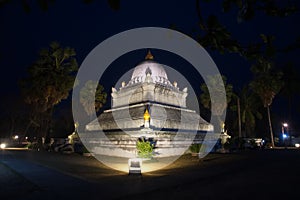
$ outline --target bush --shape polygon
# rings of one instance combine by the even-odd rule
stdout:
[[[143,158],[150,158],[152,157],[154,145],[149,142],[150,141],[146,141],[144,140],[146,139],[142,138],[137,141],[136,149],[137,148],[138,157]]]
[[[192,153],[199,153],[201,146],[201,144],[192,144],[189,148]]]

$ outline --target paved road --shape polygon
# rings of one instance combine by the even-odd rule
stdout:
[[[192,157],[188,155],[181,157],[177,162],[162,170],[137,176],[129,176],[122,172],[111,170],[92,157],[85,157],[77,154],[67,155],[51,152],[17,151],[0,151],[0,199],[7,199],[121,199],[223,199],[293,199],[300,196],[300,150],[266,150],[264,151],[251,151],[228,154],[211,154],[199,161],[196,157]]]

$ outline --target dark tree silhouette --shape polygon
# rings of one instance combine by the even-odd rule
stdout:
[[[23,92],[25,102],[31,105],[33,116],[32,114],[33,121],[37,122],[40,128],[38,137],[46,137],[51,123],[52,115],[54,106],[61,102],[63,99],[67,99],[70,91],[73,87],[75,77],[78,67],[75,57],[75,50],[69,47],[62,47],[58,42],[51,42],[49,49],[43,49],[40,51],[38,60],[31,65],[28,69],[28,77],[21,81],[22,92]]]
[[[256,120],[258,119],[262,119],[262,115],[260,111],[261,105],[260,101],[259,100],[259,96],[250,89],[247,84],[237,95],[240,101],[240,112],[241,122],[243,127],[244,133],[245,131],[244,137],[255,137],[254,131],[256,126]],[[232,105],[231,108],[232,110],[237,111],[238,108],[237,105]]]
[[[278,94],[281,89],[283,85],[282,77],[282,73],[278,72],[275,71],[272,66],[272,63],[264,59],[260,59],[257,64],[252,66],[252,71],[254,75],[254,79],[253,80],[250,84],[250,86],[254,92],[258,94],[262,101],[263,105],[267,110],[268,121],[269,123],[270,134],[271,144],[273,148],[274,146],[274,141],[272,124],[271,120],[270,107],[276,95],[277,94]]]
[[[222,85],[218,80],[216,76],[209,76],[208,79],[209,83],[208,84],[214,88],[214,93],[213,95],[217,97],[221,95],[225,95],[223,92],[226,92],[226,98],[227,102],[222,102],[218,100],[218,99],[214,102],[216,106],[212,112],[213,113],[218,116],[221,116],[227,108],[227,107],[231,100],[233,95],[233,87],[231,84],[227,84],[227,79],[224,75],[223,77],[222,75],[223,83]],[[204,82],[200,87],[202,92],[200,95],[200,100],[203,106],[208,109],[211,109],[211,100],[212,102],[211,95],[213,94],[210,94],[207,86]],[[221,127],[224,122],[219,119],[220,127]],[[225,86],[225,90],[223,89]]]
[[[84,109],[88,116],[90,116],[94,113],[99,111],[102,106],[106,103],[106,99],[107,95],[104,91],[104,90],[103,86],[98,84],[98,82],[90,80],[91,81],[87,81],[84,86],[80,91],[80,102],[84,108]],[[95,97],[95,102],[90,101],[93,94]]]

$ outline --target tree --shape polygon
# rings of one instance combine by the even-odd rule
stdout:
[[[40,128],[38,138],[46,137],[51,123],[52,115],[54,106],[60,103],[63,99],[67,99],[70,91],[73,87],[75,77],[78,67],[75,57],[75,50],[69,47],[62,47],[58,42],[52,42],[49,48],[42,49],[39,53],[39,58],[28,69],[28,77],[20,81],[25,102],[31,105],[32,109],[32,121],[38,122]]]
[[[247,44],[243,43],[232,37],[232,34],[225,25],[218,20],[217,16],[210,13],[206,17],[202,11],[204,10],[206,1],[212,3],[212,0],[202,1],[200,5],[200,0],[196,0],[196,8],[198,19],[198,25],[196,36],[196,38],[201,45],[212,50],[216,50],[222,54],[226,52],[231,53],[236,53],[246,58],[246,59],[255,60],[262,50],[262,45],[267,42],[273,45],[272,41],[275,37],[261,34],[266,39],[263,43],[259,42],[255,43],[251,41]],[[284,18],[299,11],[296,1],[290,1],[283,3],[277,3],[271,0],[222,0],[222,12],[227,13],[233,10],[232,8],[236,7],[238,11],[237,14],[237,19],[238,23],[246,22],[252,20],[257,13],[262,13],[268,16]],[[280,49],[276,49],[278,51],[290,51],[299,48],[299,38],[296,38],[293,45],[288,45],[284,48]],[[275,48],[268,48],[267,51],[271,54],[275,52]]]
[[[84,109],[88,116],[92,116],[92,115],[95,111],[98,112],[102,106],[106,103],[107,94],[104,91],[104,89],[102,85],[98,84],[98,82],[90,80],[86,82],[84,86],[80,91],[80,102],[84,108]],[[93,94],[95,97],[95,102],[93,102],[91,101]]]
[[[53,120],[53,130],[50,135],[52,137],[62,137],[66,138],[70,133],[74,132],[75,128],[74,125],[74,121],[73,119],[71,105],[65,106],[66,105],[60,106],[59,104],[59,108],[56,109],[55,113],[55,117]]]
[[[253,80],[250,84],[251,89],[260,97],[264,107],[267,109],[267,113],[269,125],[270,132],[271,142],[272,147],[274,147],[274,141],[272,125],[270,111],[270,107],[276,94],[278,94],[281,89],[283,85],[282,77],[282,73],[278,72],[275,71],[272,66],[272,63],[263,58],[262,58],[257,61],[257,64],[253,65],[251,69],[254,75],[254,79]]]
[[[214,96],[218,96],[223,95],[224,90],[223,87],[225,87],[226,97],[227,103],[226,101],[224,106],[224,102],[219,101],[219,99],[213,100],[216,102],[214,102],[216,106],[214,109],[213,113],[217,115],[217,116],[221,116],[224,112],[231,100],[233,95],[233,87],[231,84],[227,84],[227,78],[223,75],[222,78],[224,85],[220,83],[217,80],[217,75],[213,76],[208,76],[209,85],[213,86],[214,90],[213,92],[215,93]],[[200,96],[200,101],[205,108],[210,109],[211,109],[211,103],[212,99],[207,86],[204,82],[200,87],[202,92]],[[219,119],[220,127],[221,127],[224,122]]]
[[[244,136],[252,136],[253,138],[254,134],[253,133],[256,126],[256,119],[262,119],[262,114],[258,111],[261,106],[259,103],[257,94],[252,92],[248,86],[245,86],[241,91],[238,96],[239,100],[240,100],[240,104],[241,122],[244,128],[245,134]],[[230,107],[235,111],[237,110],[237,105],[234,105]]]

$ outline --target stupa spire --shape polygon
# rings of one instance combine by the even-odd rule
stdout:
[[[154,59],[153,55],[152,55],[150,50],[148,50],[148,52],[145,58],[145,60],[153,60]]]

